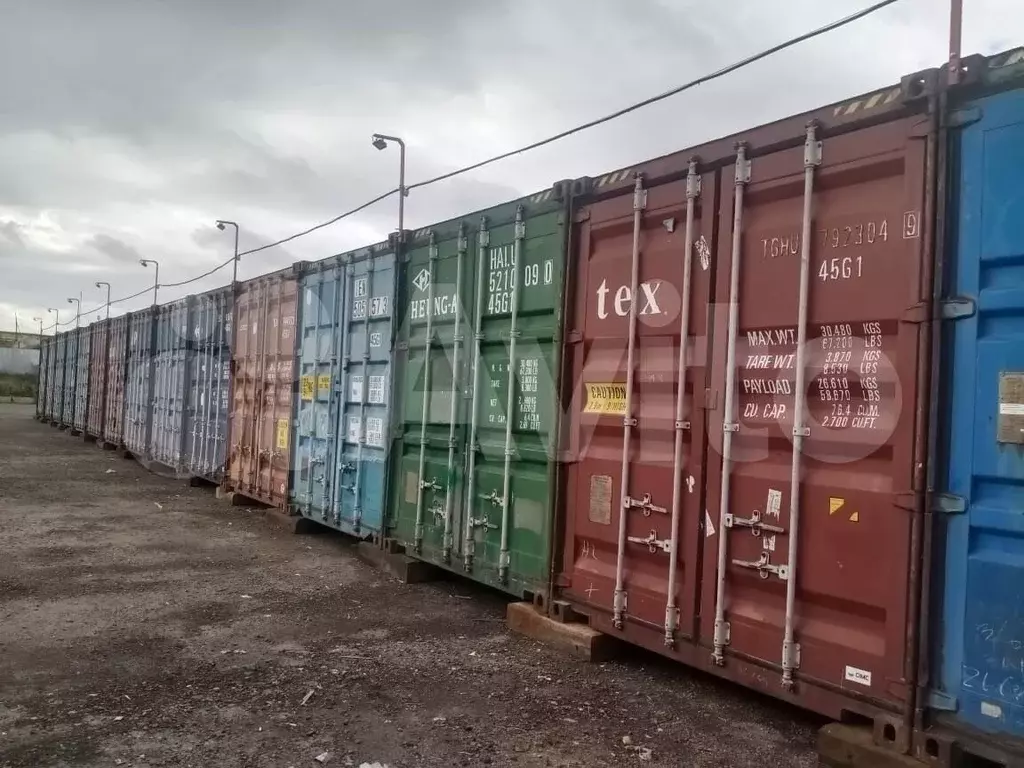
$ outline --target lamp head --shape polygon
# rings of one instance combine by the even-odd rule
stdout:
[[[387,143],[385,139],[375,133],[372,139],[372,144],[375,148],[379,150],[383,150],[387,147]]]
[[[226,230],[225,229],[225,223],[222,221],[218,220],[216,223],[217,228],[222,231]]]

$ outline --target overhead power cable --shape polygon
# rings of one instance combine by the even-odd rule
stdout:
[[[406,186],[406,192],[438,183],[558,141],[608,122],[730,74],[799,44],[849,25],[899,2],[901,0],[882,0],[852,14],[782,42],[713,72],[595,119],[526,145],[459,168],[449,172]],[[284,238],[238,253],[239,257],[264,251],[295,240],[332,225],[398,193],[399,189],[395,188],[335,217]],[[229,260],[200,275],[181,282],[162,284],[158,287],[178,287],[189,284],[215,273],[232,262],[233,256]],[[147,288],[133,295],[112,300],[111,304],[120,303],[142,295],[152,288]],[[81,314],[80,318],[99,311],[107,305],[103,305]],[[62,327],[72,321],[59,323]],[[43,330],[55,328],[55,324]]]

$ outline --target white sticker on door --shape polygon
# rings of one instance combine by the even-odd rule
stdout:
[[[368,402],[371,404],[384,404],[385,400],[385,376],[369,376],[369,385]]]
[[[708,537],[715,535],[716,531],[715,527],[709,514],[707,510],[705,510],[705,536]]]
[[[850,666],[845,666],[845,680],[851,682],[868,687],[872,686],[871,685],[872,676],[871,672]]]
[[[782,496],[782,491],[775,489],[769,489],[767,496],[766,509],[766,514],[778,519],[780,515]]]
[[[363,394],[363,385],[364,381],[362,375],[353,375],[350,380],[349,395],[349,400],[355,402],[361,402]]]

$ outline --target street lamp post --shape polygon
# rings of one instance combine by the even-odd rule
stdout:
[[[216,220],[216,227],[223,232],[228,225],[234,228],[234,248],[233,271],[232,286],[237,282],[237,275],[239,260],[239,228],[238,224],[232,221],[224,220]]]
[[[374,134],[372,137],[372,145],[379,150],[383,150],[387,147],[389,142],[394,142],[399,146],[400,154],[399,162],[400,166],[399,171],[399,204],[398,219],[399,241],[402,239],[404,230],[404,200],[407,195],[407,191],[405,185],[405,170],[406,146],[403,140],[399,137],[380,134]]]
[[[81,298],[72,298],[74,297],[66,299],[68,303],[76,303],[76,320],[75,327],[77,330],[80,326],[81,302]]]
[[[149,259],[140,259],[140,264],[144,267],[148,267],[151,263],[155,268],[155,273],[153,291],[153,301],[154,307],[157,303],[157,299],[159,283],[159,265],[158,261]]]
[[[47,308],[47,313],[55,313],[54,330],[54,335],[56,335],[59,324],[59,309],[53,308]]]
[[[106,308],[105,319],[109,319],[110,301],[111,287],[109,282],[103,281],[98,281],[94,284],[97,288],[106,287]]]

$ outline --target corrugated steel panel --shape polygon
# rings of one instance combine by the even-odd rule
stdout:
[[[190,375],[189,371],[194,345],[190,336],[192,297],[187,297],[178,301],[156,307],[154,355],[152,371],[152,421],[147,458],[178,474],[184,474],[186,470],[185,444],[186,438],[186,400]]]
[[[155,344],[155,311],[152,307],[130,314],[129,319],[126,370],[126,382],[124,444],[128,451],[139,459],[147,460],[152,430],[153,368]]]
[[[67,332],[56,332],[53,339],[54,353],[51,365],[53,374],[50,389],[50,396],[48,400],[48,416],[51,423],[55,426],[60,425],[63,420],[64,394],[66,373],[67,347]]]
[[[89,389],[91,336],[90,327],[82,327],[73,332],[75,337],[74,410],[72,421],[73,431],[79,433],[84,432],[86,428],[89,399]]]
[[[235,305],[233,358],[232,407],[226,484],[230,490],[269,505],[284,508],[287,504],[289,482],[292,397],[295,357],[297,300],[297,279],[294,267],[241,283]]]
[[[391,359],[395,297],[395,253],[376,247],[319,262],[302,279],[299,312],[299,385],[295,403],[293,474],[290,498],[293,509],[311,519],[350,534],[365,537],[379,533],[383,522],[388,450],[390,441]]]
[[[36,410],[36,419],[45,420],[46,416],[48,392],[51,377],[50,364],[52,352],[52,338],[40,337],[40,355],[39,376],[37,389]]]
[[[938,497],[938,517],[945,530],[945,553],[937,558],[935,582],[943,588],[935,632],[941,642],[936,683],[942,709],[953,710],[953,721],[989,732],[1015,737],[1018,749],[1024,747],[1024,575],[1024,247],[1024,187],[1020,184],[1024,163],[1024,92],[1017,90],[974,103],[964,111],[981,119],[963,130],[959,146],[958,229],[950,295],[962,319],[956,320],[948,357],[951,382],[949,422],[945,431],[948,455],[944,497]]]
[[[233,334],[232,288],[222,288],[193,297],[192,324],[193,357],[189,370],[185,433],[187,470],[191,475],[216,483],[223,482],[230,404],[231,343]]]
[[[396,429],[399,442],[394,448],[388,535],[410,554],[516,595],[545,594],[549,580],[555,482],[555,444],[559,419],[558,396],[565,241],[566,203],[560,195],[534,203],[529,198],[427,229],[409,245],[402,284],[406,286],[396,362]]]
[[[106,380],[108,365],[108,332],[110,320],[96,321],[90,327],[89,396],[86,430],[88,434],[98,438],[103,436],[106,407]]]
[[[106,442],[115,447],[124,446],[125,430],[127,375],[127,358],[130,322],[130,314],[111,319],[109,327],[104,426],[103,437]]]
[[[60,417],[61,426],[70,429],[74,429],[76,405],[76,397],[78,393],[79,347],[80,336],[79,329],[74,329],[66,332],[64,365],[63,400]]]

